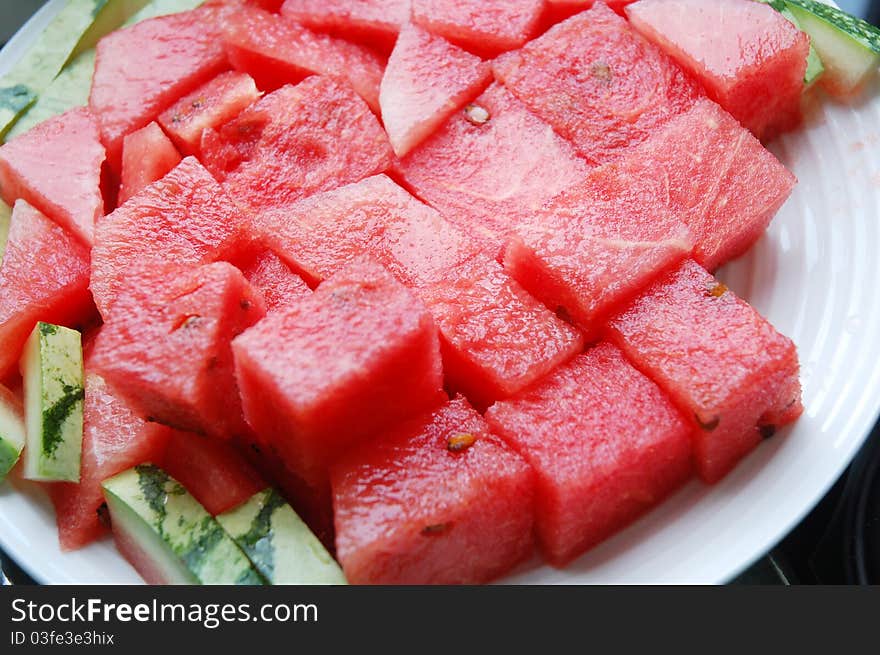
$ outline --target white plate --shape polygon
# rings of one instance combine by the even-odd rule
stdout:
[[[719,276],[795,341],[801,355],[805,413],[796,425],[764,443],[721,483],[711,488],[693,483],[648,516],[561,571],[531,562],[503,581],[519,583],[718,583],[727,581],[776,544],[816,504],[842,472],[868,434],[880,411],[880,196],[880,89],[873,89],[869,99],[854,107],[823,100],[805,129],[780,140],[773,148],[801,181],[763,239],[745,257],[724,269]],[[52,508],[40,490],[26,485],[16,488],[0,484],[0,544],[39,581],[50,583],[136,583],[140,579],[107,540],[75,553],[59,552]],[[55,0],[18,34],[0,56],[0,74],[60,5]]]

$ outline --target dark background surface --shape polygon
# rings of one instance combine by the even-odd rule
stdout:
[[[782,542],[735,581],[740,584],[862,584],[880,582],[880,442],[880,426],[878,426],[848,469],[817,507]],[[0,44],[4,43],[47,0],[0,0]],[[837,0],[839,7],[880,25],[880,0]],[[29,578],[0,551],[0,581],[4,581],[3,571],[12,583],[29,583]]]

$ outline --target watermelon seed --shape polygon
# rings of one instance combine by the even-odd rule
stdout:
[[[438,536],[448,531],[452,526],[452,522],[448,522],[444,523],[436,524],[429,525],[424,527],[421,531],[422,536]]]
[[[251,306],[251,302],[249,300],[245,299],[241,299],[239,305],[240,303],[240,307],[243,311],[247,311],[250,310]]]
[[[490,118],[490,112],[485,108],[475,104],[468,104],[464,111],[466,119],[474,125],[482,125],[488,122]]]
[[[475,435],[468,433],[459,433],[448,438],[447,445],[447,449],[451,452],[456,453],[465,451],[469,448],[476,442],[477,438]]]
[[[98,507],[96,511],[99,523],[106,528],[110,529],[111,525],[109,511],[106,502]]]
[[[708,295],[711,297],[718,298],[725,294],[728,290],[728,288],[724,283],[718,282],[708,290]]]
[[[597,62],[592,65],[591,69],[592,75],[601,81],[608,83],[610,83],[612,79],[612,71],[609,65],[604,62]]]
[[[774,436],[776,432],[776,426],[771,424],[767,424],[765,425],[760,425],[758,429],[763,439],[768,439]]]
[[[711,432],[717,428],[720,422],[720,417],[716,416],[712,419],[707,422],[702,421],[700,417],[696,414],[694,414],[695,419],[701,429],[707,432]]]

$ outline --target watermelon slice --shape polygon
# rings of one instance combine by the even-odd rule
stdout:
[[[268,486],[240,453],[230,443],[192,433],[174,431],[169,440],[162,459],[158,461],[162,469],[183,485],[210,514],[215,516],[237,507]]]
[[[218,130],[205,130],[202,139],[203,162],[236,201],[255,211],[284,206],[309,195],[355,181],[382,171],[390,165],[393,155],[385,133],[375,116],[351,88],[325,77],[313,76],[294,86],[286,86],[266,96]]]
[[[124,136],[146,125],[180,98],[229,67],[221,40],[221,19],[224,9],[217,7],[205,7],[190,11],[157,17],[109,34],[98,42],[93,81],[89,98],[89,107],[97,118],[110,165],[119,171]]]
[[[224,262],[216,262],[188,272],[178,265],[149,263],[133,271],[136,281],[116,302],[112,319],[105,323],[95,342],[93,357],[94,368],[143,416],[181,430],[204,433],[219,438],[227,438],[245,430],[233,369],[230,341],[265,314],[263,299],[254,291],[236,268]]]
[[[487,63],[448,42],[408,23],[401,31],[382,78],[379,100],[383,122],[395,153],[402,157],[437,128],[452,114],[478,95],[488,85],[491,78],[491,69]]]
[[[692,476],[690,426],[655,384],[631,366],[617,348],[604,342],[559,369],[536,386],[512,398],[495,404],[485,415],[489,425],[535,469],[537,481],[536,526],[539,543],[547,560],[561,567],[653,507]]]
[[[631,299],[649,282],[687,257],[693,248],[693,239],[687,227],[656,198],[615,194],[617,184],[625,185],[615,168],[607,166],[594,169],[585,182],[558,196],[533,215],[529,221],[517,227],[506,248],[504,258],[505,267],[527,290],[553,310],[561,310],[590,337],[594,337],[614,309]]]
[[[376,53],[365,47],[323,34],[318,34],[286,18],[255,9],[238,12],[228,20],[224,34],[225,46],[231,63],[236,69],[251,74],[261,89],[271,91],[289,83],[296,83],[313,74],[321,74],[351,85],[376,113],[379,109],[379,88],[383,72],[383,62]]]
[[[365,444],[334,466],[332,473],[338,558],[349,581],[354,584],[476,584],[496,578],[532,553],[534,475],[524,461],[494,436],[481,416],[460,397],[424,417],[410,421],[374,443]]]
[[[609,335],[624,351],[635,366],[657,382],[683,411],[694,427],[694,445],[697,467],[702,478],[709,483],[719,480],[745,455],[782,425],[794,420],[802,411],[795,344],[779,333],[751,307],[737,297],[697,264],[690,260],[652,285],[609,325]]]
[[[326,486],[327,466],[351,445],[370,438],[398,422],[436,405],[442,394],[442,374],[436,328],[421,302],[374,262],[358,261],[322,283],[313,294],[303,297],[266,317],[232,343],[247,421],[262,438],[271,441],[289,468],[314,487]]]
[[[511,228],[557,194],[579,182],[590,168],[576,153],[571,145],[554,133],[550,126],[538,119],[520,102],[500,85],[493,84],[469,106],[449,119],[438,131],[399,162],[398,169],[406,185],[418,196],[439,210],[444,217],[466,232],[493,257],[499,255]]]
[[[112,305],[118,295],[136,279],[132,270],[153,263],[159,266],[169,261],[181,266],[191,266],[241,255],[244,239],[240,229],[246,220],[212,176],[192,157],[188,157],[167,175],[106,217],[98,224],[92,256],[91,289],[98,307],[105,320],[109,318]]]
[[[262,235],[305,277],[315,284],[365,253],[383,263],[396,277],[423,297],[440,330],[447,382],[480,406],[520,390],[581,350],[582,340],[575,330],[557,318],[506,275],[500,265],[477,252],[465,237],[432,209],[419,202],[385,176],[377,176],[334,191],[314,196],[286,210],[264,214],[256,220]]]
[[[415,24],[472,52],[490,56],[519,47],[536,34],[543,9],[543,0],[412,0],[412,19]]]
[[[402,25],[409,21],[411,0],[321,0],[286,0],[281,7],[281,15],[316,30],[326,31],[382,48],[392,46]]]
[[[292,301],[310,294],[310,290],[306,283],[289,268],[274,252],[267,250],[257,256],[241,269],[244,276],[251,285],[262,294],[266,304],[267,312],[282,308]]]
[[[98,539],[108,531],[100,515],[104,499],[101,487],[102,481],[138,464],[159,460],[164,450],[171,431],[167,428],[140,418],[115,394],[102,377],[91,371],[90,362],[86,359],[83,441],[79,483],[58,483],[46,485],[55,508],[61,547],[66,550],[78,549]]]
[[[422,286],[438,281],[452,268],[478,253],[463,234],[442,218],[437,211],[420,202],[384,175],[377,175],[338,189],[313,196],[290,207],[263,213],[254,219],[254,224],[260,236],[295,270],[314,286],[363,255],[367,255],[379,261],[407,286]]]
[[[672,119],[659,131],[613,164],[595,171],[590,177],[602,177],[605,181],[603,196],[649,208],[651,202],[670,210],[688,225],[695,240],[694,259],[708,270],[713,270],[743,253],[756,242],[793,189],[796,179],[753,135],[711,100],[701,98],[692,109]]]
[[[499,57],[493,64],[494,75],[531,110],[548,123],[562,136],[572,142],[580,154],[595,165],[614,160],[627,147],[641,142],[672,117],[688,109],[699,95],[699,91],[673,61],[629,27],[626,21],[600,2],[592,8],[557,25],[519,50]]]
[[[0,266],[0,379],[4,379],[16,369],[23,346],[38,321],[67,326],[73,326],[90,321],[95,310],[88,290],[89,280],[89,254],[84,246],[23,199],[14,204],[5,251]]]
[[[493,260],[480,255],[448,271],[446,277],[419,291],[440,329],[445,374],[449,386],[465,395],[481,409],[495,400],[509,396],[527,387],[581,351],[584,344],[580,334],[532,297]]]
[[[118,195],[118,204],[122,204],[149,185],[162,178],[180,163],[181,157],[177,150],[162,130],[154,121],[146,126],[125,136],[123,143],[121,184]]]
[[[631,24],[701,82],[710,96],[759,139],[769,139],[781,132],[796,127],[801,121],[800,106],[810,46],[809,37],[769,5],[747,0],[718,0],[708,3],[702,0],[643,0],[627,8]]]
[[[93,116],[84,108],[76,108],[42,123],[0,147],[0,194],[5,202],[11,205],[18,199],[22,198],[83,240],[87,245],[92,245],[94,224],[104,214],[104,204],[99,188],[101,169],[105,154]]]
[[[232,119],[261,96],[253,80],[249,75],[228,70],[184,97],[183,97],[158,117],[158,122],[184,155],[200,155],[201,134],[205,129],[217,127]]]

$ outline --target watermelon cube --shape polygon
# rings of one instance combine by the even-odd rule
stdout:
[[[89,252],[80,242],[22,199],[14,204],[4,253],[0,265],[0,381],[16,370],[23,346],[38,321],[69,326],[76,326],[90,320],[95,312],[89,291]]]
[[[98,120],[103,143],[107,149],[108,161],[114,170],[119,170],[124,136],[146,125],[179,99],[229,67],[221,40],[222,19],[226,10],[220,6],[207,6],[190,11],[156,17],[110,33],[97,43],[94,75],[89,98],[89,107]]]
[[[320,0],[286,0],[281,7],[281,14],[287,18],[313,29],[335,34],[382,48],[392,46],[402,25],[409,21],[411,0]]]
[[[253,288],[262,294],[268,312],[281,308],[301,297],[309,295],[311,291],[304,281],[289,268],[274,252],[267,250],[259,254],[241,268],[243,275]]]
[[[0,194],[5,202],[11,206],[20,197],[81,239],[85,244],[92,245],[95,222],[104,214],[104,204],[100,189],[101,169],[105,156],[94,117],[86,108],[76,108],[42,123],[0,147]]]
[[[447,403],[429,415],[415,419],[348,454],[332,468],[332,482],[338,557],[348,580],[354,584],[474,584],[493,580],[532,553],[534,474],[523,460],[490,432],[484,419],[460,397]]]
[[[552,22],[559,22],[567,18],[576,13],[592,8],[597,0],[545,0],[547,10],[550,15]],[[620,15],[625,16],[624,8],[636,0],[603,0],[606,5]]]
[[[550,126],[538,119],[518,100],[498,84],[493,84],[469,106],[454,115],[436,132],[399,162],[398,168],[405,184],[418,196],[440,211],[445,218],[470,235],[492,257],[499,256],[511,228],[557,194],[579,182],[590,168],[577,154],[571,145],[554,133]]]
[[[257,472],[231,443],[187,432],[172,431],[162,458],[154,461],[165,471],[184,486],[209,513],[215,516],[237,507],[268,486]]]
[[[181,430],[207,434],[219,438],[228,438],[245,430],[238,390],[235,381],[230,341],[265,314],[263,299],[251,288],[238,269],[225,262],[215,262],[192,270],[173,264],[150,263],[132,271],[136,283],[117,299],[112,318],[105,323],[94,344],[93,366],[140,415]]]
[[[797,179],[748,131],[710,99],[701,99],[688,111],[672,119],[660,130],[609,167],[608,172],[598,168],[593,175],[605,178],[604,195],[644,206],[647,199],[673,212],[690,228],[695,244],[693,258],[710,271],[743,253],[755,243],[793,189]]]
[[[186,155],[200,155],[201,134],[205,129],[218,127],[232,119],[247,107],[260,98],[255,82],[249,75],[233,71],[228,71],[219,75],[179,100],[157,117],[159,123],[180,151]]]
[[[595,165],[614,160],[625,148],[643,141],[672,117],[689,108],[700,94],[698,88],[671,59],[629,27],[628,23],[601,2],[591,9],[580,13],[557,25],[519,50],[499,57],[493,64],[495,76],[532,111],[551,125],[557,133],[571,142],[582,156]]]
[[[543,0],[412,0],[412,19],[414,23],[472,52],[491,57],[505,51],[520,47],[536,34],[543,9]]]
[[[716,101],[759,139],[769,139],[780,132],[796,127],[801,121],[800,106],[810,45],[809,37],[770,5],[745,0],[643,0],[626,8],[631,24],[649,40],[656,44],[704,86],[709,96]]]
[[[579,334],[524,291],[495,261],[478,253],[461,232],[444,220],[436,211],[419,202],[385,176],[377,176],[334,191],[314,196],[287,210],[263,214],[257,221],[263,236],[306,278],[316,283],[365,253],[383,263],[401,282],[414,289],[425,302],[440,330],[447,382],[480,406],[521,389],[577,353],[583,345]]]
[[[274,446],[292,471],[313,487],[326,486],[328,465],[355,442],[368,440],[397,422],[436,405],[442,394],[442,373],[436,328],[423,304],[378,264],[359,260],[327,279],[310,295],[304,296],[269,315],[232,342],[246,418],[255,431]]]
[[[393,155],[384,130],[361,98],[349,87],[326,77],[313,76],[294,86],[285,86],[264,97],[233,120],[216,130],[205,130],[202,139],[203,162],[234,199],[255,212],[287,205],[309,195],[359,180],[382,171],[390,165]]]
[[[174,145],[154,121],[146,126],[125,136],[123,143],[121,182],[118,195],[118,204],[122,204],[149,185],[162,178],[180,163],[181,157]]]
[[[449,116],[479,95],[491,81],[491,70],[488,64],[445,40],[408,23],[401,31],[389,60],[382,79],[379,98],[383,122],[396,156],[402,157],[439,127]]]
[[[579,332],[551,312],[510,277],[496,261],[483,255],[479,255],[448,271],[444,278],[419,290],[440,331],[445,374],[449,387],[466,395],[479,408],[484,408],[495,400],[509,396],[529,386],[582,350],[583,340]]]
[[[85,546],[107,533],[107,527],[101,519],[100,510],[104,500],[101,484],[104,480],[136,465],[160,460],[172,431],[167,427],[148,422],[136,415],[122,399],[116,395],[103,378],[92,371],[88,357],[86,361],[83,436],[80,476],[80,483],[55,483],[47,486],[50,496],[55,508],[60,542],[63,549],[72,550]]]
[[[607,165],[593,170],[585,181],[550,201],[527,222],[516,227],[504,253],[504,266],[526,289],[552,309],[561,310],[590,337],[595,337],[610,314],[638,293],[649,282],[687,257],[692,250],[693,242],[690,232],[677,216],[654,197],[620,196],[608,192],[608,186],[619,182],[616,169]]]
[[[246,219],[216,181],[195,158],[187,157],[166,176],[143,191],[100,221],[96,229],[95,244],[91,254],[92,264],[91,290],[102,316],[107,320],[116,297],[137,280],[131,270],[153,263],[159,266],[169,261],[184,267],[241,255],[245,240],[240,230]]]
[[[797,353],[793,343],[774,329],[765,319],[692,260],[688,260],[651,286],[608,325],[608,336],[622,348],[634,365],[654,380],[682,410],[693,426],[695,457],[698,470],[704,480],[711,483],[720,479],[744,456],[782,425],[795,419],[802,412]]]
[[[526,459],[536,472],[536,530],[540,547],[548,562],[561,567],[655,506],[692,476],[690,427],[662,391],[628,363],[619,349],[604,342],[559,368],[537,385],[490,408],[485,416],[492,430]]]
[[[379,109],[379,88],[383,72],[383,62],[377,54],[366,47],[324,34],[319,34],[291,20],[256,9],[241,11],[230,18],[226,25],[223,39],[232,66],[251,75],[263,91],[271,91],[290,83],[297,83],[311,74],[325,75],[350,85],[377,113]]]

